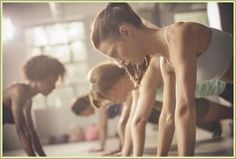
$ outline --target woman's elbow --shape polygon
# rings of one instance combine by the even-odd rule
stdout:
[[[176,108],[175,115],[176,119],[177,118],[187,117],[185,116],[190,117],[192,116],[192,118],[195,113],[195,103],[186,102],[184,103],[179,103]]]
[[[17,128],[17,132],[19,136],[23,136],[27,138],[31,137],[31,135],[27,128],[21,127],[19,128]]]
[[[121,118],[118,123],[119,125],[124,126],[127,124],[128,120],[128,119]]]
[[[165,123],[165,124],[169,124],[170,125],[174,124],[174,113],[170,113],[162,112],[162,114],[161,114],[159,123],[161,123],[161,125]]]
[[[143,127],[144,127],[146,123],[146,119],[143,117],[134,117],[132,121],[131,122],[131,130],[143,129]]]

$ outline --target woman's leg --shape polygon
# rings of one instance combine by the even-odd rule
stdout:
[[[221,104],[215,102],[209,101],[208,104],[208,109],[206,113],[203,117],[204,118],[198,118],[199,120],[208,121],[217,121],[227,119],[233,119],[233,111],[232,107],[228,107]],[[198,105],[199,109],[202,109],[200,108],[205,106],[203,105]]]
[[[196,101],[196,106],[197,120],[199,121],[206,122],[210,121],[215,122],[213,121],[218,121],[226,119],[232,119],[233,117],[233,111],[232,107],[225,106],[219,103],[213,102],[207,99],[203,98],[197,98]],[[161,109],[162,102],[156,101],[151,113],[149,117],[148,121],[152,123],[158,123],[157,121],[159,120]]]
[[[226,73],[225,72],[224,76],[220,79],[228,83],[233,83],[233,61],[232,61],[230,66]]]
[[[233,104],[233,84],[231,84],[227,83],[225,88],[223,92],[222,93],[217,96],[219,96],[225,100],[231,103],[232,106]]]
[[[205,130],[213,132],[212,138],[219,138],[221,137],[222,129],[220,122],[220,120],[227,119],[232,119],[233,117],[233,109],[230,107],[228,107],[218,103],[212,102],[208,100],[203,98],[198,98],[200,99],[196,99],[197,115],[197,126]]]

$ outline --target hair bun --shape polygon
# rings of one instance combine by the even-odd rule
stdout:
[[[129,4],[127,3],[108,3],[107,6],[108,9],[117,7],[120,8],[130,8]]]

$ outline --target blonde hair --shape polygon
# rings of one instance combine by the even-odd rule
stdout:
[[[93,67],[90,71],[88,75],[88,80],[90,81],[91,85],[91,89],[89,95],[92,106],[96,108],[98,108],[105,105],[110,102],[105,96],[105,95],[118,81],[121,78],[127,73],[136,86],[136,89],[140,84],[142,79],[149,65],[151,58],[150,54],[149,55],[145,57],[145,59],[144,63],[140,65],[132,64],[127,64],[123,62],[117,63],[119,64],[109,62],[107,63],[100,64]]]
[[[108,101],[105,96],[108,92],[125,74],[126,73],[124,68],[123,68],[117,64],[109,62],[107,62],[95,66],[91,69],[88,75],[88,80],[90,81],[91,85],[91,89],[89,95],[92,106],[94,106],[97,108],[101,107],[101,106],[106,104]]]

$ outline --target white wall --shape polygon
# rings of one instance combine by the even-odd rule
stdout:
[[[218,3],[213,2],[209,2],[207,5],[207,10],[209,22],[209,26],[213,28],[215,28],[221,30],[222,30],[222,28],[221,23],[219,10]]]
[[[171,3],[167,4],[164,3],[160,4],[155,8],[157,8],[159,12],[158,11],[159,17],[159,24],[157,25],[164,26],[169,25],[175,22],[174,19],[174,14],[178,12],[187,12],[195,10],[206,10],[206,7],[207,3]]]

